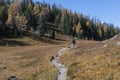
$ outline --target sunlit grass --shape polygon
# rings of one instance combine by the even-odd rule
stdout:
[[[0,80],[4,80],[8,78],[10,76],[16,76],[16,77],[21,79],[24,80],[54,80],[56,77],[56,72],[57,74],[56,70],[50,62],[51,57],[55,55],[62,47],[65,47],[61,44],[60,46],[60,44],[58,45],[46,43],[36,41],[30,38],[26,37],[19,39],[10,39],[8,40],[22,41],[22,42],[30,44],[31,45],[18,46],[20,45],[15,46],[7,45],[9,46],[4,46],[4,45],[0,47]],[[65,44],[64,44],[65,46],[67,45]]]
[[[62,63],[63,62],[68,68],[68,75],[67,80],[120,80],[120,54],[119,56],[120,52],[120,46],[116,46],[116,44],[115,44],[117,40],[116,41],[104,43],[92,41],[78,41],[78,43],[75,48],[70,51],[66,52],[66,54],[62,55],[60,59]],[[105,48],[104,48],[104,44],[106,44],[109,46]]]

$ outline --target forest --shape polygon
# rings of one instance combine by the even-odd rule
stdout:
[[[90,16],[87,16],[81,13],[73,12],[61,6],[55,4],[51,5],[45,2],[46,1],[40,2],[35,2],[32,0],[0,0],[0,37],[5,38],[14,38],[31,35],[36,35],[40,37],[44,37],[46,36],[49,38],[55,38],[55,35],[61,33],[65,35],[71,35],[69,36],[77,37],[81,39],[94,40],[104,40],[112,37],[120,32],[120,29],[112,24],[113,23],[107,23],[103,22],[96,18],[90,18]]]

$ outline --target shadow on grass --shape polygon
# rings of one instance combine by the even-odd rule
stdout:
[[[26,42],[13,40],[8,40],[10,39],[6,40],[8,39],[2,39],[4,40],[0,40],[0,46],[14,46],[12,47],[17,46],[29,46],[30,44]]]
[[[54,44],[57,45],[55,44],[60,44],[64,41],[65,41],[67,40],[57,39],[59,38],[54,39],[45,37],[30,37],[37,41],[40,41],[44,43]]]
[[[7,38],[9,37],[6,38],[0,37],[0,46],[13,46],[11,47],[20,46],[30,46],[30,43],[28,42],[21,41],[19,40],[15,40],[17,39],[21,39],[24,37],[12,38]],[[57,38],[53,39],[48,37],[41,37],[34,35],[36,36],[26,35],[26,37],[29,37],[39,42],[39,41],[45,43],[53,44],[57,45],[55,44],[60,44],[64,41],[67,41],[65,39]]]

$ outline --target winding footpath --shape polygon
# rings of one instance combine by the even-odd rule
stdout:
[[[64,54],[64,52],[72,48],[65,47],[67,48],[62,48],[57,54],[57,55],[52,58],[51,62],[55,68],[56,68],[58,72],[57,73],[57,80],[66,80],[67,72],[68,68],[64,66],[64,65],[59,62],[59,57]]]

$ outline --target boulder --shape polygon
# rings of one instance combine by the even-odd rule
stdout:
[[[115,44],[118,46],[120,46],[120,41]]]

